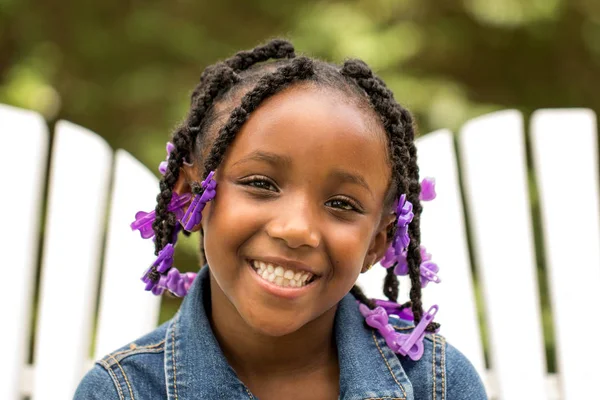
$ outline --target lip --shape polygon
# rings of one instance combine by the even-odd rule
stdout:
[[[304,286],[298,288],[296,287],[284,287],[278,286],[260,277],[248,259],[246,262],[249,272],[257,283],[260,286],[267,292],[277,297],[292,300],[302,296],[312,289],[319,280],[315,274],[315,279],[310,283]],[[272,263],[277,264],[274,260]],[[283,267],[285,265],[279,264]],[[263,261],[264,259],[259,260]]]
[[[291,269],[299,271],[311,273],[315,278],[319,278],[321,275],[313,269],[307,265],[298,261],[290,260],[282,258],[274,257],[262,257],[260,258],[248,258],[248,264],[252,261],[260,261],[266,263],[275,264],[281,266],[285,269]]]

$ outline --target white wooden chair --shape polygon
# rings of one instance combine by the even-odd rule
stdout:
[[[596,391],[594,376],[600,359],[600,349],[587,342],[600,328],[594,307],[600,304],[600,222],[599,213],[597,135],[595,114],[589,110],[539,110],[532,116],[529,135],[541,208],[544,244],[546,261],[554,326],[558,374],[547,374],[541,319],[538,279],[535,260],[523,117],[517,111],[503,111],[472,120],[463,127],[458,137],[460,159],[455,158],[453,134],[444,130],[431,133],[418,140],[420,175],[436,177],[437,198],[424,206],[422,221],[422,241],[439,265],[442,282],[438,285],[430,284],[424,291],[424,305],[438,303],[441,308],[436,318],[442,325],[442,334],[468,357],[483,377],[491,397],[501,399],[584,399]],[[488,334],[490,369],[486,371],[475,303],[474,289],[463,212],[465,208],[470,222],[473,257],[484,304],[483,315]],[[376,267],[359,279],[369,296],[380,297],[384,269]],[[457,170],[461,167],[465,199],[461,196]],[[409,299],[405,291],[402,300]],[[404,290],[409,287],[404,279]]]
[[[595,116],[590,110],[540,110],[533,115],[529,134],[542,214],[543,236],[554,324],[558,374],[548,375],[546,368],[530,207],[523,117],[517,111],[505,111],[478,118],[466,124],[457,137],[460,159],[456,157],[453,133],[442,129],[418,139],[421,175],[436,177],[437,199],[426,204],[422,220],[423,242],[441,268],[442,284],[430,284],[424,291],[425,304],[441,304],[436,320],[442,323],[442,333],[471,360],[483,377],[492,399],[586,399],[595,389],[593,375],[600,350],[582,341],[600,329],[592,307],[600,303],[600,244],[597,139]],[[0,105],[0,139],[5,159],[5,186],[12,195],[0,197],[6,229],[0,233],[0,243],[10,277],[0,294],[5,314],[0,343],[8,343],[5,361],[0,364],[0,399],[19,399],[29,395],[32,400],[69,398],[93,359],[152,329],[157,323],[160,300],[140,290],[139,274],[153,259],[152,243],[141,239],[128,226],[137,210],[153,208],[157,187],[156,177],[124,150],[113,152],[102,139],[85,129],[61,120],[56,126],[50,156],[50,174],[46,177],[49,136],[44,120],[35,113]],[[381,298],[384,269],[377,266],[358,280],[369,296]],[[480,286],[491,367],[486,369],[475,301],[474,282]],[[42,252],[37,317],[32,312],[34,304],[37,253]],[[33,365],[26,364],[33,319],[37,319]],[[44,234],[40,241],[45,181],[49,180]],[[472,248],[468,246],[464,209],[470,222]],[[402,298],[408,299],[406,280],[402,281]],[[475,259],[477,280],[473,278],[470,259]],[[96,345],[91,351],[93,329]],[[97,306],[99,320],[93,321]]]
[[[152,207],[157,190],[157,180],[151,172],[126,152],[120,150],[115,153],[98,135],[64,120],[56,124],[50,156],[50,170],[48,178],[48,196],[42,247],[38,249],[47,167],[49,134],[42,118],[36,113],[0,105],[0,138],[4,161],[4,188],[0,203],[4,216],[0,239],[5,269],[5,281],[0,297],[4,312],[0,340],[5,346],[4,359],[0,366],[0,399],[14,400],[30,395],[31,400],[72,398],[77,384],[91,364],[90,360],[108,352],[149,331],[158,324],[159,299],[140,290],[140,272],[153,261],[153,245],[132,233],[128,225],[136,211]],[[33,314],[36,267],[40,250],[42,258],[33,366],[27,364]],[[99,317],[95,334],[95,347],[90,353],[97,306]]]

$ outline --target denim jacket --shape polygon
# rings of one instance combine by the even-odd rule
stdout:
[[[180,400],[203,399],[257,399],[241,381],[226,360],[213,334],[205,309],[209,296],[208,267],[201,270],[177,313],[173,318],[150,333],[99,360],[83,379],[76,392],[75,399],[132,400],[159,399]],[[379,333],[366,326],[353,295],[347,294],[339,304],[335,322],[335,336],[338,349],[340,372],[339,399],[348,400],[414,400],[474,400],[487,399],[481,380],[468,360],[441,336],[436,334],[426,335],[424,342],[424,354],[418,362],[393,353]],[[398,331],[407,332],[414,327],[405,321],[391,317],[391,322]]]

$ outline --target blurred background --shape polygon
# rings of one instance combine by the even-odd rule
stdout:
[[[585,107],[600,111],[600,2],[596,0],[365,0],[334,1],[289,0],[151,1],[130,0],[85,2],[69,0],[0,0],[0,102],[41,112],[51,125],[63,118],[90,129],[103,136],[112,147],[126,149],[158,175],[156,167],[165,156],[164,146],[174,126],[186,115],[190,94],[205,67],[239,50],[250,48],[272,37],[282,36],[293,40],[297,51],[338,62],[347,57],[360,57],[369,63],[390,86],[399,101],[413,112],[422,134],[442,127],[455,130],[471,117],[501,109],[518,109],[527,116],[535,109],[546,107]],[[179,245],[178,268],[185,270],[196,270],[197,235]],[[548,360],[553,370],[552,328],[547,303],[545,279],[540,279]],[[176,299],[164,300],[160,320],[170,319],[179,304]],[[538,259],[539,276],[544,277],[544,259]],[[536,198],[532,193],[532,206],[537,225]]]

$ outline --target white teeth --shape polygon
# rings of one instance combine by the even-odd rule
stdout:
[[[290,270],[286,270],[284,274],[284,278],[285,278],[289,280],[289,279],[293,279],[295,275],[294,276],[294,272]]]
[[[312,274],[307,272],[295,272],[290,269],[285,269],[281,266],[276,265],[259,261],[253,261],[251,264],[259,276],[268,281],[278,286],[287,287],[303,287],[312,276]]]

